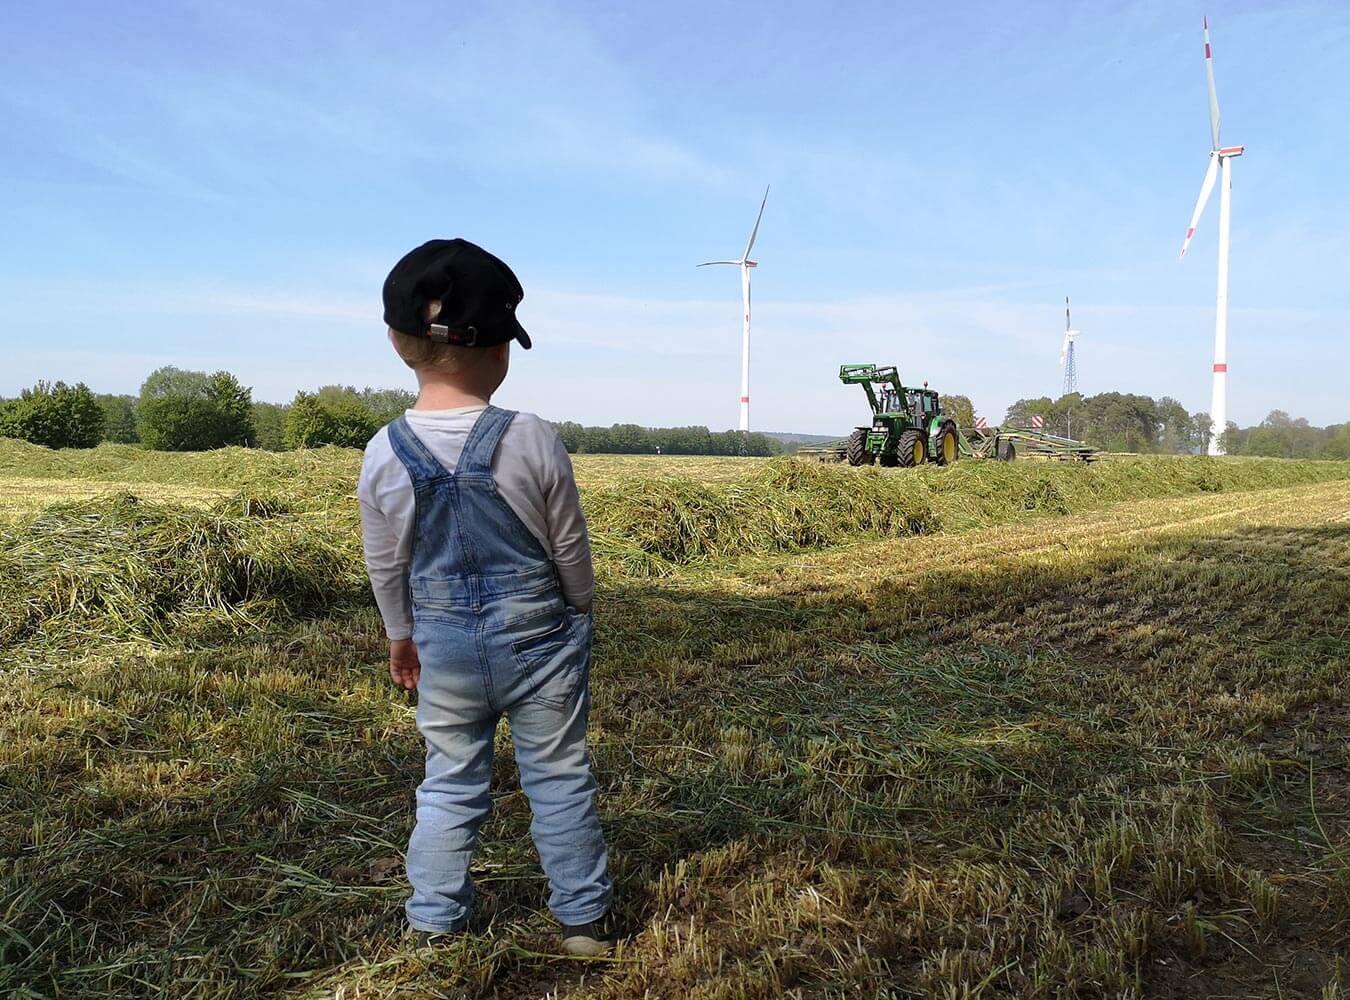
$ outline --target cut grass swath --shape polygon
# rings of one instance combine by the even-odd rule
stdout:
[[[634,932],[618,962],[582,965],[559,958],[507,733],[497,734],[493,817],[477,861],[481,922],[446,950],[417,954],[401,936],[401,861],[422,754],[409,698],[389,685],[380,623],[363,601],[350,455],[331,454],[331,470],[302,457],[217,456],[194,471],[223,477],[193,488],[243,490],[232,499],[177,505],[155,492],[190,461],[101,455],[89,482],[144,480],[140,494],[29,508],[0,547],[0,614],[39,605],[0,661],[0,994],[93,997],[569,996],[591,998],[883,996],[1337,996],[1346,980],[1350,749],[1345,726],[1350,645],[1350,484],[1283,486],[1284,481],[1345,477],[1344,465],[1192,462],[1111,472],[995,466],[881,475],[757,462],[723,484],[672,482],[666,462],[637,484],[600,483],[584,496],[601,551],[591,748],[624,920]]]

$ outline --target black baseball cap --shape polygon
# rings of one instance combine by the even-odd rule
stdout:
[[[406,254],[392,269],[383,285],[384,323],[397,332],[457,346],[487,347],[518,340],[525,349],[531,348],[531,339],[516,318],[516,309],[524,294],[521,284],[507,265],[494,255],[465,239],[431,240]]]

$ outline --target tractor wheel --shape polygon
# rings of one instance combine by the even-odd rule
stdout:
[[[997,456],[998,460],[1006,462],[1013,462],[1016,458],[1016,449],[1014,443],[1009,440],[999,441],[997,447]]]
[[[913,429],[908,429],[901,434],[896,454],[899,465],[903,467],[912,467],[920,465],[925,461],[927,451],[923,435],[920,431]]]
[[[950,421],[946,421],[939,430],[937,450],[932,457],[936,464],[944,466],[954,463],[959,458],[959,446],[956,425]]]
[[[873,463],[875,456],[865,447],[869,428],[858,428],[849,435],[845,449],[848,462],[853,466],[860,466]]]

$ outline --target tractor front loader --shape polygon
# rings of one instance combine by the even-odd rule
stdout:
[[[920,390],[903,386],[895,366],[880,367],[870,364],[844,364],[838,375],[844,384],[858,384],[863,387],[872,411],[872,425],[857,427],[849,436],[846,446],[846,459],[854,466],[876,463],[889,467],[913,467],[931,461],[944,466],[956,461],[960,453],[960,435],[956,422],[943,413],[938,393],[925,387]]]

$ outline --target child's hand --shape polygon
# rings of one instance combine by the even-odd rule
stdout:
[[[389,649],[389,669],[392,680],[398,685],[408,690],[416,689],[420,675],[420,663],[415,645],[410,638],[400,640],[390,640]]]

